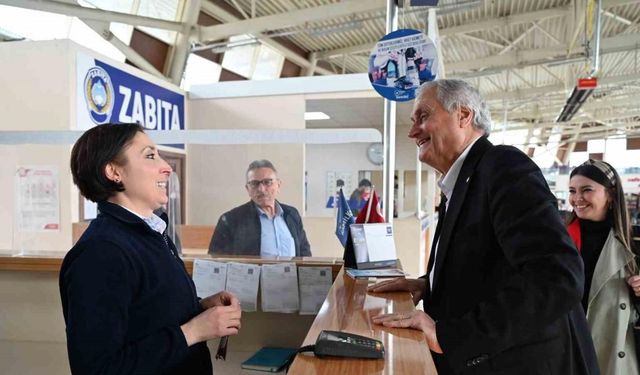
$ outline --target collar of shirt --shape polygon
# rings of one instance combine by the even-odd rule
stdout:
[[[277,201],[275,203],[275,213],[274,217],[277,216],[283,216],[283,211],[281,207]],[[269,218],[269,216],[262,208],[257,205],[255,205],[255,206],[258,211],[259,215],[263,215]]]
[[[462,166],[469,152],[472,147],[480,137],[477,137],[466,147],[457,159],[456,159],[446,175],[442,176],[440,180],[438,181],[438,185],[447,199],[447,209],[457,180]]]
[[[260,256],[295,256],[295,242],[285,221],[282,206],[276,202],[275,207],[275,216],[271,219],[262,208],[256,206],[259,218],[261,230],[260,233]]]
[[[143,220],[152,230],[156,231],[161,234],[164,233],[167,226],[166,222],[156,215],[152,213],[152,216],[147,218],[133,211],[126,207],[122,206],[121,207]]]

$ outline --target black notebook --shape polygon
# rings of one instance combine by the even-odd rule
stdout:
[[[272,372],[278,372],[282,370],[292,356],[295,355],[296,349],[285,348],[263,347],[252,356],[241,364],[241,368],[245,369]]]

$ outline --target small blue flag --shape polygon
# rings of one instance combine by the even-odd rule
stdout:
[[[337,207],[336,228],[335,232],[343,247],[345,247],[347,243],[349,236],[349,228],[351,223],[352,225],[355,221],[353,214],[349,206],[341,188],[338,195]]]

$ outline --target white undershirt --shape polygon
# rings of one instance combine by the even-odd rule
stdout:
[[[468,145],[454,162],[448,172],[437,183],[443,193],[447,198],[445,211],[448,210],[454,188],[462,166],[469,152],[472,147],[480,137],[477,137]],[[433,267],[429,275],[429,280],[432,291],[433,289],[433,281],[437,257],[439,238],[438,238],[432,254],[430,256],[436,257],[434,258]],[[440,234],[443,233],[441,229]]]

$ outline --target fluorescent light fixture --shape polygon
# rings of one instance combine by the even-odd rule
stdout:
[[[580,89],[576,86],[573,90],[571,94],[556,121],[557,122],[566,122],[570,120],[577,112],[586,100],[587,100],[594,90],[595,89]]]
[[[330,118],[326,113],[322,112],[305,112],[304,117],[305,120],[323,120],[330,119]]]

